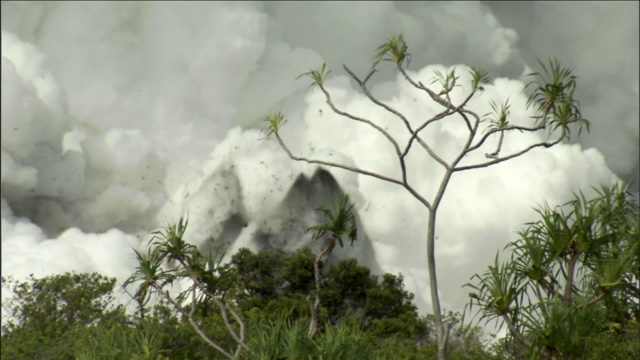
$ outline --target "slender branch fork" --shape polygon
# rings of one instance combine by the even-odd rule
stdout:
[[[177,309],[182,315],[186,317],[193,328],[204,341],[210,346],[214,348],[230,359],[235,359],[235,356],[223,348],[214,341],[207,336],[193,317],[195,312],[196,307],[195,288],[192,288],[192,299],[191,310],[187,313],[170,295],[168,291],[164,291],[162,287],[155,283],[151,286],[159,293]]]
[[[312,339],[318,331],[318,311],[320,303],[321,277],[320,279],[320,266],[321,260],[324,255],[329,255],[326,253],[330,252],[329,247],[327,249],[317,256],[313,264],[314,270],[315,296],[312,301],[311,294],[307,295],[307,301],[309,302],[311,319],[308,331],[308,338]]]
[[[223,320],[229,332],[238,345],[236,352],[236,356],[238,355],[241,348],[249,349],[245,341],[245,335],[246,331],[244,322],[233,308],[228,307],[206,288],[183,259],[179,259],[180,264],[186,269],[195,285],[192,291],[195,297],[195,292],[196,288],[206,295],[209,298],[218,306]],[[239,332],[232,326],[227,314],[227,312],[231,313],[238,324],[239,328]]]
[[[177,258],[178,262],[185,270],[189,278],[193,283],[189,290],[191,297],[190,311],[186,312],[178,302],[172,298],[168,291],[165,291],[162,285],[155,282],[151,283],[151,287],[156,290],[159,294],[172,304],[183,316],[187,318],[192,327],[201,338],[210,346],[217,350],[229,359],[236,359],[239,355],[242,349],[250,350],[246,342],[246,327],[240,316],[233,308],[229,307],[214,294],[210,292],[207,288],[200,280],[186,261],[182,258]],[[196,291],[199,291],[214,302],[219,309],[223,321],[229,333],[237,344],[236,350],[233,354],[225,349],[208,336],[202,329],[194,317],[197,303]],[[227,313],[232,315],[238,325],[239,329],[237,330],[233,327]]]

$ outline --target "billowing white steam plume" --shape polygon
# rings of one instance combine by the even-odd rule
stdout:
[[[343,61],[360,74],[368,70],[375,46],[402,32],[410,46],[412,74],[428,82],[435,68],[444,71],[455,65],[461,75],[469,65],[488,68],[497,78],[471,106],[480,114],[488,112],[487,101],[511,99],[513,121],[525,121],[522,73],[536,65],[520,52],[518,39],[524,37],[536,53],[536,36],[543,36],[563,56],[574,40],[549,36],[539,29],[548,25],[542,13],[521,34],[502,26],[489,7],[481,3],[344,3],[94,2],[2,2],[2,275],[21,278],[32,273],[38,276],[67,271],[95,271],[124,280],[136,267],[132,249],[146,245],[149,232],[188,213],[190,218],[189,239],[204,249],[227,250],[227,257],[238,247],[296,249],[311,242],[304,228],[319,220],[313,209],[342,192],[353,193],[361,225],[356,247],[336,250],[336,256],[355,256],[378,271],[402,272],[422,312],[430,312],[425,258],[426,209],[400,189],[381,181],[336,170],[321,171],[316,167],[291,161],[275,142],[261,140],[261,118],[270,111],[282,109],[289,119],[281,133],[296,152],[339,161],[397,176],[388,143],[374,133],[331,114],[319,92],[306,92],[309,83],[294,77],[325,62],[335,71],[327,84],[340,107],[376,119],[397,134],[397,121],[368,102],[340,72]],[[638,130],[638,35],[628,35],[630,21],[637,28],[637,3],[606,4],[607,12],[577,4],[570,16],[590,16],[594,35],[618,46],[624,54],[596,53],[598,43],[576,48],[589,54],[589,62],[579,62],[576,72],[586,89],[581,90],[585,115],[594,125],[589,148],[567,144],[539,151],[493,168],[455,175],[439,213],[437,253],[444,307],[459,311],[466,300],[461,286],[475,273],[483,271],[497,251],[513,238],[520,225],[535,218],[531,207],[546,201],[554,205],[568,200],[572,192],[618,179],[608,168],[604,152],[624,177],[637,167]],[[418,122],[438,108],[397,78],[397,72],[378,72],[374,92]],[[429,196],[439,180],[441,170],[422,157],[411,157],[411,180]],[[443,157],[450,156],[460,138],[460,127],[444,124],[429,133],[429,139]],[[504,152],[540,138],[520,134],[504,144]],[[553,22],[560,34],[572,29],[571,23]],[[621,16],[613,18],[599,17],[612,9]]]

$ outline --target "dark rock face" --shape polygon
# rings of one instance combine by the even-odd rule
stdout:
[[[311,233],[305,231],[309,227],[325,221],[316,209],[319,206],[330,206],[332,202],[344,195],[343,191],[331,174],[325,170],[320,169],[310,178],[299,175],[280,204],[264,219],[257,222],[255,230],[251,232],[249,241],[244,240],[242,246],[250,248],[255,251],[275,249],[294,250],[307,246],[311,247],[315,252],[319,253],[324,242],[324,238],[313,242]],[[222,231],[215,241],[204,241],[200,246],[202,251],[214,250],[218,253],[237,250],[236,241],[244,230],[252,220],[246,218],[241,210],[230,215],[222,224]],[[379,269],[379,265],[375,262],[374,251],[367,234],[359,228],[357,241],[351,246],[349,241],[345,242],[344,248],[335,248],[329,259],[329,263],[335,262],[343,258],[350,257],[356,258],[359,263],[369,266],[375,274]],[[359,218],[356,213],[356,218],[359,225]]]

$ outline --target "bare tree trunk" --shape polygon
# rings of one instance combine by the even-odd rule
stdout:
[[[314,260],[315,289],[316,288],[315,300],[312,303],[310,294],[306,297],[309,302],[310,308],[311,319],[308,332],[308,336],[311,340],[315,335],[317,333],[318,327],[317,311],[320,303],[320,272],[319,265],[322,254]]]
[[[308,336],[310,339],[314,337],[317,332],[318,326],[317,312],[320,304],[320,292],[321,286],[320,269],[319,265],[323,256],[329,256],[338,241],[338,238],[336,234],[332,234],[326,241],[323,249],[314,262],[315,287],[316,291],[314,302],[311,301],[311,296],[306,296],[310,306],[311,321],[309,327]]]
[[[435,237],[436,209],[434,209],[429,211],[429,216],[427,242],[427,256],[430,290],[432,305],[434,315],[436,331],[437,351],[438,360],[446,360],[448,356],[448,341],[450,329],[450,325],[445,323],[443,319],[439,298],[438,291],[435,256],[434,252],[435,248]]]

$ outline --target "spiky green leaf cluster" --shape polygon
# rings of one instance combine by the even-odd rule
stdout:
[[[510,265],[506,262],[499,260],[498,255],[496,255],[493,265],[489,266],[487,271],[481,276],[476,274],[472,279],[478,279],[478,284],[469,283],[465,285],[475,291],[469,294],[472,299],[470,306],[479,305],[484,316],[488,321],[496,319],[503,315],[516,313],[519,307],[521,296],[521,292],[524,285],[521,279],[517,278],[508,268]]]
[[[393,62],[399,65],[406,60],[410,61],[410,54],[406,51],[408,51],[408,47],[406,43],[402,34],[400,34],[391,38],[386,42],[378,47],[374,58],[373,67],[377,66],[381,61],[386,61]]]
[[[265,117],[264,121],[268,122],[268,126],[264,130],[266,133],[265,138],[269,138],[273,133],[278,133],[286,121],[283,114],[280,111],[274,114],[270,114]]]
[[[183,261],[192,255],[196,254],[197,250],[195,246],[188,243],[184,238],[184,234],[187,228],[188,223],[188,219],[180,218],[178,223],[170,224],[160,230],[153,232],[152,244],[155,248],[155,252],[159,254],[161,260],[165,259]]]
[[[484,116],[489,116],[490,126],[484,131],[494,130],[505,129],[509,124],[508,118],[510,114],[510,110],[511,104],[509,104],[509,98],[502,104],[498,105],[494,100],[490,100],[490,105],[493,111]]]
[[[319,86],[322,87],[327,77],[332,71],[326,67],[326,63],[322,63],[324,64],[319,68],[321,69],[315,70],[311,69],[307,72],[299,75],[296,79],[298,79],[305,76],[310,77],[313,81],[310,86],[311,89],[315,86]]]
[[[317,208],[325,217],[326,222],[322,224],[310,227],[306,231],[314,231],[313,239],[316,240],[328,233],[336,236],[342,248],[344,245],[342,239],[343,236],[347,236],[353,244],[357,237],[357,231],[355,215],[353,211],[353,204],[351,204],[349,194],[342,197],[329,208],[322,206]]]
[[[626,187],[616,184],[595,189],[599,195],[589,200],[582,193],[576,194],[573,200],[560,207],[545,206],[537,210],[541,220],[528,224],[519,235],[519,239],[509,244],[507,248],[512,251],[511,258],[501,263],[495,262],[484,274],[473,276],[476,282],[467,284],[471,289],[469,307],[479,306],[481,317],[488,320],[510,321],[520,335],[512,334],[516,340],[528,339],[532,356],[537,359],[541,354],[565,358],[583,356],[582,350],[589,340],[616,328],[618,332],[628,331],[633,322],[637,323],[640,312],[637,306],[640,290],[636,280],[640,278],[639,237],[640,217],[639,208]]]
[[[138,261],[138,265],[135,272],[122,284],[124,288],[134,283],[139,283],[134,296],[141,305],[147,302],[151,293],[161,291],[167,285],[172,283],[179,278],[192,278],[205,286],[209,292],[215,292],[216,284],[224,280],[227,270],[224,266],[220,266],[220,258],[214,256],[212,252],[207,256],[203,256],[195,246],[187,242],[184,237],[188,224],[188,219],[181,217],[177,223],[172,223],[153,233],[149,249],[145,252],[134,250]],[[176,300],[183,301],[192,290],[190,289],[179,295]],[[170,266],[165,267],[165,260]]]
[[[571,133],[570,126],[574,124],[578,126],[578,132],[581,133],[583,126],[589,132],[589,121],[583,118],[580,110],[579,103],[574,97],[574,93],[576,89],[576,77],[572,72],[571,68],[562,67],[557,59],[552,59],[546,66],[543,62],[538,61],[544,73],[535,72],[530,74],[535,79],[527,84],[526,88],[533,87],[533,92],[529,97],[527,103],[527,108],[535,106],[536,114],[534,117],[539,125],[549,126],[551,132],[559,129],[563,131],[564,137],[569,138]]]
[[[482,84],[488,84],[491,80],[488,71],[472,67],[469,72],[472,77],[471,88],[472,86],[472,91],[483,90]]]
[[[442,89],[438,95],[442,95],[449,94],[453,89],[456,85],[457,81],[460,78],[456,74],[454,69],[444,74],[438,70],[434,70],[434,73],[437,77],[431,81],[431,84],[439,83]]]
[[[131,284],[140,282],[133,296],[142,306],[147,303],[152,293],[156,290],[156,286],[162,287],[173,282],[176,278],[168,271],[164,270],[162,266],[163,262],[162,256],[157,252],[149,249],[146,253],[134,250],[138,264],[134,272],[123,284],[123,289]]]

